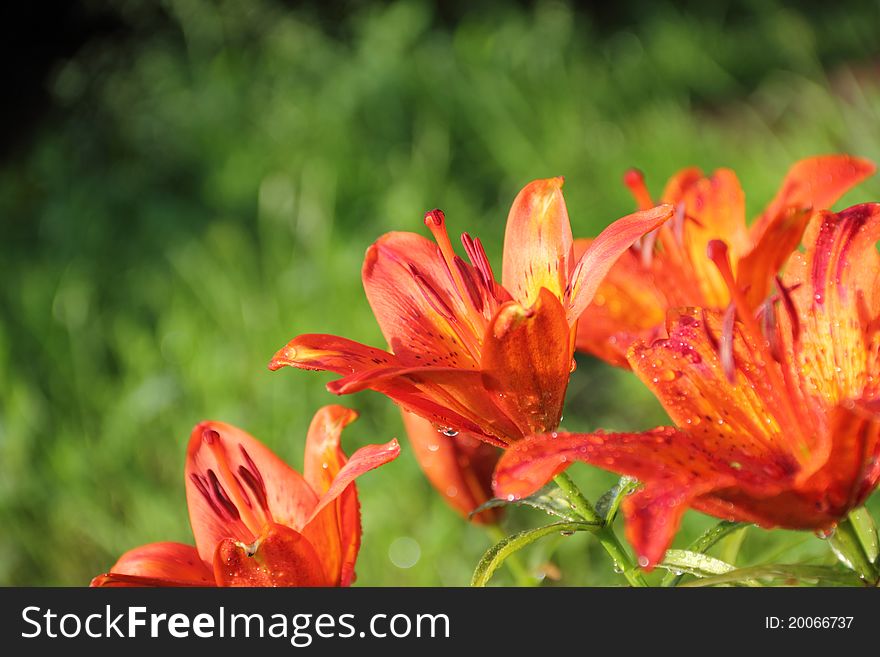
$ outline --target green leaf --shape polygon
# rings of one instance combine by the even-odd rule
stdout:
[[[570,522],[578,522],[583,520],[574,510],[564,492],[554,485],[549,485],[528,497],[510,501],[500,498],[496,498],[489,500],[475,509],[469,515],[469,519],[487,509],[512,505],[517,506],[525,506],[541,510],[548,514]]]
[[[543,537],[556,533],[566,534],[582,531],[597,531],[602,525],[583,522],[561,522],[537,528],[526,530],[507,537],[494,545],[483,555],[474,572],[471,583],[472,587],[484,587],[491,578],[494,573],[510,555]]]
[[[602,495],[596,502],[596,511],[600,517],[604,518],[605,524],[611,524],[616,516],[622,501],[626,496],[636,490],[640,485],[637,479],[627,476],[622,476],[616,485]]]
[[[702,535],[689,545],[687,551],[700,554],[704,553],[708,550],[720,540],[734,532],[747,527],[747,523],[743,523],[728,521],[722,521],[717,524],[702,534]],[[677,586],[681,580],[681,575],[676,573],[674,569],[665,575],[661,582],[661,586],[668,587],[673,586]],[[683,568],[681,572],[686,572]]]
[[[849,518],[865,551],[866,555],[871,562],[876,564],[880,555],[880,540],[878,540],[878,535],[877,528],[872,517],[865,507],[861,507],[850,512]]]
[[[778,565],[774,564],[737,569],[721,574],[694,580],[684,583],[681,587],[701,587],[732,584],[747,584],[751,582],[760,582],[766,584],[773,584],[777,583],[788,584],[832,585],[843,586],[863,586],[864,584],[855,573],[840,570],[829,566],[799,565]]]
[[[875,583],[880,577],[875,559],[870,559],[868,551],[872,546],[871,534],[872,528],[866,524],[870,517],[865,514],[854,515],[852,511],[848,516],[839,521],[834,531],[828,536],[827,541],[833,552],[840,562],[857,573],[865,581]]]
[[[686,550],[671,549],[667,551],[663,560],[658,566],[669,570],[677,575],[687,573],[699,577],[707,577],[724,574],[736,570],[735,566],[716,558],[697,552]]]

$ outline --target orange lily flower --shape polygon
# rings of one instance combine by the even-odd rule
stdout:
[[[528,435],[554,429],[558,425],[573,360],[574,332],[578,317],[589,304],[599,283],[616,258],[637,239],[670,217],[673,208],[664,206],[638,212],[615,222],[599,235],[575,263],[569,219],[561,189],[562,177],[530,182],[515,199],[509,215],[505,234],[502,284],[497,283],[480,241],[465,233],[461,238],[470,264],[455,254],[446,229],[445,216],[437,209],[426,214],[425,221],[437,244],[417,234],[397,231],[384,235],[367,250],[362,273],[365,292],[391,351],[384,351],[333,335],[299,335],[277,353],[268,366],[274,370],[284,366],[336,372],[344,377],[328,384],[329,391],[344,395],[369,388],[383,393],[404,408],[451,432],[470,433],[501,448]]]
[[[505,453],[496,470],[495,492],[500,496],[527,496],[575,460],[638,478],[644,487],[624,500],[627,534],[645,567],[660,561],[688,506],[720,518],[795,529],[828,530],[850,510],[863,502],[880,480],[880,257],[874,245],[880,236],[880,204],[863,204],[838,213],[817,212],[804,239],[806,250],[791,255],[783,279],[776,278],[777,293],[755,315],[744,290],[737,286],[724,243],[710,242],[709,253],[733,300],[733,311],[691,310],[670,313],[667,339],[635,342],[628,352],[628,364],[663,404],[676,426],[639,433],[549,434],[521,443]]]
[[[726,285],[706,254],[707,244],[717,238],[728,245],[733,273],[753,308],[769,293],[769,282],[799,243],[812,211],[828,208],[848,190],[875,172],[875,166],[866,160],[845,155],[829,155],[800,160],[789,171],[775,197],[750,228],[746,227],[744,195],[735,173],[728,169],[719,169],[709,178],[696,168],[683,169],[668,182],[661,201],[676,206],[675,218],[629,249],[610,270],[578,325],[577,349],[592,354],[612,364],[627,368],[626,349],[636,339],[660,338],[668,309],[690,306],[723,309],[732,301]],[[624,178],[641,208],[654,205],[640,172],[632,169]],[[575,254],[589,248],[591,240],[576,240]]]
[[[416,458],[430,482],[450,506],[467,518],[470,513],[493,497],[491,485],[492,474],[501,452],[498,448],[485,442],[470,434],[464,433],[452,435],[438,431],[431,422],[412,413],[401,411],[403,421]],[[482,511],[469,519],[479,524],[494,524],[500,519],[501,511],[498,507]]]
[[[233,426],[219,422],[202,422],[194,428],[190,438],[185,469],[187,500],[196,546],[170,542],[148,544],[126,552],[108,573],[94,578],[91,586],[348,586],[352,582],[361,535],[359,506],[354,478],[396,458],[400,450],[397,441],[362,447],[348,460],[339,445],[342,428],[358,417],[354,411],[338,406],[328,406],[319,410],[313,418],[306,441],[304,475],[297,473],[255,438]]]

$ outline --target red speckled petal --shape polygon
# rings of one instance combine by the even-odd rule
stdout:
[[[333,585],[348,586],[354,575],[354,566],[360,545],[361,531],[359,504],[354,480],[359,476],[396,458],[399,454],[399,445],[395,439],[384,445],[368,445],[356,451],[348,461],[343,461],[324,492],[302,532],[320,555],[328,580]],[[328,470],[341,464],[332,465],[328,464]]]
[[[800,271],[801,281],[788,276],[789,283],[802,283],[792,294],[799,309],[802,338],[796,351],[801,373],[809,389],[818,394],[831,406],[853,399],[876,396],[878,385],[880,341],[877,334],[877,318],[880,313],[880,295],[877,290],[880,279],[880,258],[874,246],[880,236],[880,204],[862,204],[837,213],[821,212],[815,218],[806,237],[806,258],[797,257],[793,269]]]
[[[572,366],[572,338],[564,308],[550,290],[542,289],[535,305],[527,309],[514,302],[509,302],[500,309],[486,333],[484,340],[482,369],[485,387],[498,398],[498,403],[525,433],[539,433],[555,429],[560,421],[565,394]]]
[[[381,366],[399,366],[400,362],[393,354],[341,337],[323,334],[303,334],[293,339],[275,354],[269,364],[269,368],[274,371],[286,366],[309,370],[331,371],[342,375],[346,375]]]
[[[399,454],[400,448],[397,439],[393,439],[382,445],[367,445],[357,450],[335,476],[329,487],[321,497],[313,511],[309,522],[319,514],[321,510],[342,494],[356,478],[367,472],[396,459]]]
[[[747,252],[749,245],[745,222],[744,194],[735,173],[728,169],[719,169],[710,177],[692,181],[675,202],[684,206],[685,219],[682,228],[682,241],[695,283],[700,287],[704,305],[715,308],[722,307],[729,302],[728,290],[716,267],[707,256],[707,245],[714,239],[723,240],[728,246],[735,260]]]
[[[301,527],[316,505],[318,498],[300,474],[291,468],[260,442],[237,427],[221,422],[202,422],[194,428],[188,448],[185,468],[187,499],[192,527],[199,553],[203,561],[211,564],[218,543],[227,538],[250,544],[262,532],[265,524],[273,522],[293,527]]]
[[[776,196],[751,228],[752,243],[757,243],[769,226],[777,220],[778,215],[787,213],[789,208],[818,210],[829,209],[839,198],[853,187],[873,174],[876,169],[873,163],[865,159],[844,155],[830,155],[807,158],[794,164],[785,177]]]
[[[352,486],[341,494],[333,504],[327,505],[320,514],[303,528],[302,532],[320,555],[329,580],[339,584],[344,562],[352,569],[360,544],[360,527],[359,510],[356,489]],[[313,418],[307,435],[304,462],[304,477],[317,495],[323,495],[330,487],[334,479],[347,462],[347,458],[341,448],[340,441],[342,429],[357,418],[357,412],[338,405],[331,405],[320,408]]]
[[[161,542],[149,544],[135,548],[123,554],[109,572],[92,580],[91,586],[97,587],[154,586],[215,586],[213,571],[202,561],[195,547],[173,542]]]
[[[464,432],[474,433],[490,443],[502,446],[523,436],[522,430],[496,401],[496,395],[485,388],[482,375],[479,371],[429,367],[403,368],[378,368],[347,377],[328,384],[328,389],[336,394],[349,394],[366,389],[373,389],[387,395],[401,406],[441,426]]]
[[[778,213],[773,220],[769,221],[759,240],[752,250],[739,261],[737,272],[737,285],[743,291],[750,306],[755,309],[768,295],[774,278],[784,263],[798,247],[810,217],[810,212],[791,207],[788,211]]]
[[[227,538],[218,545],[213,559],[215,578],[219,586],[242,587],[278,587],[282,586],[301,587],[329,586],[334,585],[326,576],[319,556],[315,549],[303,535],[286,526],[274,524],[268,526],[265,532],[256,543],[249,545]]]
[[[520,304],[527,307],[535,303],[542,288],[547,289],[559,299],[563,298],[573,262],[572,246],[573,241],[570,223],[562,191],[563,178],[558,177],[533,181],[525,186],[514,200],[507,221],[504,243],[502,281],[503,285]]]
[[[626,352],[631,343],[640,336],[651,336],[655,329],[662,329],[668,304],[665,296],[655,284],[652,268],[644,266],[636,252],[628,250],[616,262],[598,288],[592,302],[578,320],[576,344],[577,350],[590,353],[615,366],[629,368]],[[580,258],[592,240],[580,239],[575,241],[575,257]]]
[[[500,460],[495,473],[495,494],[500,497],[522,497],[531,494],[573,462],[579,461],[638,478],[644,485],[644,489],[627,498],[623,506],[627,517],[627,535],[638,553],[652,565],[660,559],[678,527],[681,515],[694,499],[711,491],[736,486],[754,495],[776,494],[789,480],[763,460],[737,448],[736,444],[719,446],[698,435],[670,427],[662,427],[643,433],[548,434],[523,441],[507,450]]]
[[[384,394],[406,409],[442,426],[477,434],[483,439],[500,446],[522,437],[522,432],[498,406],[483,386],[480,372],[475,370],[440,367],[406,367],[392,354],[337,336],[311,334],[298,336],[276,354],[270,364],[270,369],[278,369],[284,366],[332,371],[348,376],[328,384],[328,389],[335,394],[350,394],[366,389],[372,389]]]
[[[657,397],[676,424],[702,438],[708,449],[717,450],[735,448],[774,463],[780,475],[793,470],[798,462],[792,455],[799,448],[793,447],[788,425],[774,413],[783,406],[785,391],[770,387],[765,367],[755,356],[757,348],[741,330],[740,324],[735,324],[732,338],[734,381],[729,380],[719,357],[717,345],[722,335],[722,313],[693,310],[672,313],[667,326],[669,337],[649,344],[637,343],[631,348],[628,357],[633,370]]]
[[[435,243],[415,233],[393,232],[380,237],[367,251],[362,270],[363,285],[370,305],[391,350],[404,365],[434,365],[476,369],[477,363],[471,352],[482,333],[486,319],[470,311],[456,287],[452,276]]]
[[[641,237],[661,225],[672,216],[673,208],[669,205],[661,205],[654,208],[637,212],[617,220],[602,231],[589,245],[575,266],[571,276],[567,304],[568,324],[573,325],[591,303],[596,292],[605,276],[619,258],[624,253]]]

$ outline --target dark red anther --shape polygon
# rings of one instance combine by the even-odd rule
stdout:
[[[241,519],[238,509],[229,497],[213,470],[209,469],[207,473],[216,502],[226,511],[230,519],[235,520]]]
[[[220,434],[216,430],[209,428],[205,428],[202,432],[202,439],[206,444],[211,445],[216,441],[220,441]]]
[[[239,449],[242,456],[246,462],[249,470],[255,477],[263,491],[265,492],[265,483],[258,468],[246,450],[243,445],[239,444]]]
[[[244,466],[239,466],[238,471],[239,474],[247,485],[251,490],[256,498],[258,503],[265,511],[269,511],[268,503],[265,489],[250,470]]]
[[[206,481],[202,476],[196,473],[190,473],[190,479],[202,495],[211,508],[214,513],[218,518],[225,519],[225,514],[217,505],[207,486]]]
[[[425,213],[424,219],[426,226],[430,220],[437,227],[444,225],[445,220],[445,216],[443,212],[439,209],[434,209],[430,211]]]
[[[477,312],[482,312],[484,305],[483,298],[473,278],[472,270],[468,268],[467,264],[459,257],[455,256],[454,262],[467,291],[473,305]]]
[[[239,474],[248,486],[253,492],[260,506],[267,512],[269,512],[265,483],[258,468],[245,449],[243,445],[239,445],[240,451],[247,465],[247,466],[239,466],[238,470]]]
[[[483,246],[479,238],[473,238],[467,233],[462,233],[461,240],[467,254],[490,298],[495,298],[495,281],[494,274]]]
[[[435,311],[449,320],[453,320],[455,316],[454,312],[431,284],[414,265],[410,264],[409,268],[412,275],[424,297]]]
[[[793,288],[787,288],[783,283],[779,275],[776,275],[775,280],[777,289],[782,300],[784,308],[789,317],[791,325],[792,337],[794,343],[798,342],[800,334],[800,320],[795,305],[791,296],[791,292]]]

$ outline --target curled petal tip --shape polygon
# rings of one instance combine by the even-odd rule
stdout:
[[[517,303],[510,303],[500,310],[493,329],[493,334],[496,339],[501,339],[512,330],[518,326],[521,322],[534,316],[535,312],[533,308],[527,308]]]
[[[296,362],[297,354],[297,349],[292,343],[287,345],[278,351],[269,362],[268,367],[271,371],[275,371],[285,366],[291,366]]]

